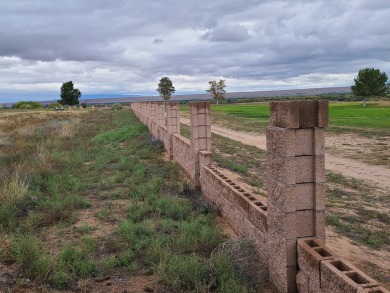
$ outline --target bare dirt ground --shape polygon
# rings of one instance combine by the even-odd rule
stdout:
[[[326,135],[326,169],[356,179],[359,186],[354,188],[360,189],[367,184],[375,187],[370,187],[373,192],[366,196],[357,195],[346,188],[343,200],[337,198],[337,204],[331,202],[328,207],[330,214],[338,217],[344,213],[348,217],[359,217],[365,223],[364,216],[356,214],[360,209],[387,214],[388,213],[386,195],[390,190],[390,169],[384,166],[363,162],[368,160],[367,152],[374,152],[375,146],[390,148],[390,142],[389,138],[371,139],[358,137],[354,134]],[[350,237],[339,232],[332,225],[327,225],[326,242],[329,248],[342,257],[352,263],[370,276],[377,279],[384,287],[390,289],[390,251],[384,247],[377,249],[362,244],[354,237]],[[265,135],[237,131],[213,124],[211,128],[213,133],[265,150],[266,146],[266,139]],[[237,182],[244,188],[251,190],[251,186],[247,185],[238,174],[224,169],[224,175]],[[332,193],[344,187],[329,183]],[[181,118],[181,123],[189,125],[190,122],[188,118]],[[351,205],[350,200],[355,202],[358,207]],[[346,206],[339,206],[341,201]],[[387,224],[381,223],[380,228]],[[329,197],[335,196],[329,192]],[[369,230],[374,226],[367,226]]]
[[[361,161],[361,160],[346,158],[341,155],[346,149],[344,141],[348,141],[352,143],[357,140],[348,135],[342,135],[340,136],[330,136],[326,138],[326,145],[330,144],[332,147],[332,153],[327,152],[325,161],[326,169],[336,172],[341,173],[345,176],[353,177],[353,178],[370,181],[381,187],[390,188],[390,169],[377,165],[370,165]],[[211,127],[212,132],[228,138],[233,139],[245,144],[255,146],[262,150],[266,150],[266,139],[265,135],[255,135],[252,133],[240,132],[213,125]],[[361,145],[356,144],[355,151],[358,149],[363,152],[364,145],[371,139],[365,139],[368,140]],[[181,122],[184,124],[189,125],[190,123],[189,119],[181,118]]]

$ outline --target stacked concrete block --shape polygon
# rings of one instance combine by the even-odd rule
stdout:
[[[165,143],[167,145],[165,145],[168,155],[171,159],[173,158],[172,141],[172,135],[175,134],[180,134],[180,120],[179,105],[176,101],[172,103],[168,103],[166,104],[167,112],[167,126],[168,136],[169,136]]]
[[[145,103],[141,103],[141,114],[142,120],[141,120],[144,125],[147,125],[146,120],[146,105]]]
[[[141,121],[145,126],[146,124],[145,114],[146,110],[145,107],[146,107],[145,103],[141,103],[141,107],[140,111]]]
[[[176,102],[171,102],[173,103],[168,103],[166,104],[167,108],[167,124],[168,132],[171,133],[180,133],[180,119],[179,104]]]
[[[151,118],[150,127],[150,131],[154,137],[157,137],[157,103],[150,103],[151,111]]]
[[[207,151],[211,152],[211,133],[210,110],[210,102],[191,102],[190,105],[190,118],[191,144],[191,148],[192,148],[195,167],[195,185],[199,186],[200,167],[199,166],[199,151]]]
[[[146,104],[146,115],[147,125],[149,130],[151,129],[152,115],[152,104],[153,103],[149,102],[147,103]]]
[[[299,292],[310,293],[325,293],[342,292],[348,293],[369,292],[384,293],[389,291],[379,286],[378,282],[369,277],[350,263],[340,258],[333,252],[325,246],[324,241],[316,238],[304,238],[298,240],[298,244],[297,248],[298,258],[299,272],[296,279]]]
[[[182,169],[190,179],[194,182],[195,178],[195,168],[192,149],[191,147],[190,140],[180,135],[181,134],[173,133],[172,136],[172,159],[180,165]]]
[[[157,113],[156,117],[157,131],[157,137],[163,140],[163,139],[162,135],[160,138],[159,127],[161,125],[165,125],[165,114],[164,103],[162,102],[158,102],[157,105]]]
[[[308,288],[309,292],[323,292],[321,288],[321,282],[320,265],[322,261],[329,260],[333,260],[336,256],[336,254],[327,248],[322,240],[314,238],[305,238],[303,239],[299,239],[297,245],[298,263],[300,271],[296,281],[300,280],[298,289],[303,292],[302,285],[304,285],[303,289],[304,288]],[[305,276],[306,282],[303,281],[303,276]]]
[[[297,239],[304,237],[316,237],[324,240],[325,234],[325,188],[324,129],[328,122],[328,103],[321,101],[294,101],[290,102],[270,102],[270,125],[267,129],[267,165],[268,187],[268,233],[270,252],[269,268],[271,281],[280,292],[297,292],[296,281],[296,275],[298,270],[297,261]]]
[[[332,260],[322,261],[320,265],[321,281],[321,287],[326,293],[331,292],[349,292],[353,293],[358,292],[362,292],[374,289],[380,290],[378,282],[374,280],[362,272],[354,266],[345,260],[336,258]]]

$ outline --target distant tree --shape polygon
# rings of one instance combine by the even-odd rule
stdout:
[[[219,100],[223,100],[225,98],[224,96],[226,92],[224,88],[226,87],[225,82],[226,81],[221,79],[218,82],[214,80],[213,81],[209,81],[209,86],[210,86],[208,90],[205,91],[209,93],[210,93],[217,102],[217,106],[219,104]]]
[[[351,86],[351,90],[354,95],[362,97],[377,96],[386,96],[389,92],[389,86],[390,85],[386,84],[388,77],[385,72],[381,73],[379,69],[370,68],[366,68],[360,70],[357,76],[354,80],[356,85]]]
[[[79,89],[74,88],[74,85],[72,81],[68,81],[68,82],[63,83],[61,87],[61,98],[58,102],[63,105],[78,105],[79,103],[79,98],[81,97],[81,93]]]
[[[173,85],[172,81],[167,77],[162,77],[159,82],[157,90],[164,101],[165,102],[170,99],[172,95],[175,91],[175,87]]]

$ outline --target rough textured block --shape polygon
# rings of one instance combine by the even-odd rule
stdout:
[[[317,101],[299,101],[299,128],[316,127],[317,125]]]
[[[198,136],[201,138],[211,138],[211,126],[209,125],[204,126],[206,127],[199,127],[198,132]]]
[[[267,208],[264,204],[260,207],[255,204],[257,203],[251,203],[249,206],[249,221],[258,229],[259,229],[264,232],[268,231],[267,214],[266,210]]]
[[[296,280],[298,292],[303,293],[309,293],[309,279],[307,275],[304,272],[300,271],[299,271],[296,277]]]
[[[359,293],[390,293],[390,291],[380,286],[377,287],[369,288],[362,289],[364,290],[359,290]]]
[[[317,169],[320,169],[315,165],[317,161],[317,159],[313,156],[301,156],[295,158],[295,164],[296,176],[295,181],[296,183],[300,183],[315,182],[315,176],[317,173]]]
[[[320,284],[320,263],[321,261],[334,259],[336,256],[332,251],[325,247],[323,241],[315,238],[308,238],[306,239],[299,239],[297,247],[298,261],[298,266],[310,279],[309,283],[312,282]]]
[[[325,239],[326,222],[325,217],[325,211],[323,210],[321,211],[315,211],[314,213],[314,217],[315,231],[314,236],[318,238]]]
[[[323,128],[314,128],[314,155],[324,155],[325,153],[325,129]]]
[[[270,102],[270,126],[280,127],[287,128],[293,128],[324,127],[328,127],[328,101],[291,101],[287,102],[283,101],[284,102]]]
[[[233,190],[229,191],[232,193],[233,202],[232,203],[236,208],[240,210],[241,213],[243,213],[243,215],[248,217],[249,215],[249,206],[250,202],[247,198],[243,196],[237,191],[233,189]]]
[[[325,182],[325,160],[324,156],[311,156],[289,157],[285,158],[267,152],[267,172],[268,178],[276,181],[282,184],[289,185],[297,183],[303,183],[316,182],[321,183]]]
[[[272,179],[280,183],[288,185],[297,183],[296,182],[295,178],[297,170],[295,169],[296,165],[295,162],[295,158],[293,157],[284,158],[267,152],[267,175],[269,179]]]
[[[280,127],[285,128],[299,128],[299,105],[298,101],[292,101],[288,102],[270,102],[270,126]]]
[[[326,188],[325,183],[315,183],[314,186],[315,192],[314,190],[315,200],[315,210],[320,211],[325,210],[326,198]]]
[[[319,183],[324,183],[325,181],[325,156],[323,155],[319,155],[317,156],[313,156],[315,161],[314,169],[315,175],[314,182]]]
[[[326,292],[359,292],[363,289],[376,287],[380,284],[359,270],[347,261],[340,259],[336,259],[329,261],[322,261],[320,267],[321,265],[321,288]]]
[[[299,210],[316,210],[316,198],[319,201],[326,196],[321,192],[325,193],[324,184],[320,184],[321,186],[317,187],[318,184],[311,183],[307,183],[287,185],[281,184],[273,180],[269,180],[268,183],[268,197],[267,195],[268,202],[272,204],[280,209],[285,212],[293,212]]]
[[[255,229],[253,229],[253,233],[251,235],[254,237],[250,239],[252,239],[258,248],[259,252],[261,252],[266,258],[267,259],[263,259],[263,263],[267,265],[268,267],[269,250],[269,246],[268,233],[266,233],[255,227]]]
[[[296,282],[297,266],[285,267],[279,258],[274,256],[269,258],[269,274],[270,280],[276,288],[278,292],[282,292],[293,293],[297,292]]]
[[[314,155],[315,150],[314,137],[314,129],[312,128],[308,128],[304,129],[296,129],[295,132],[295,156],[310,156]]]
[[[329,101],[324,100],[321,100],[317,101],[318,105],[317,104],[318,109],[317,126],[320,127],[325,128],[323,127],[328,127],[329,117]]]
[[[176,102],[171,102],[166,104],[167,108],[167,126],[168,132],[173,133],[180,133],[180,129],[179,104]]]
[[[286,240],[283,236],[279,235],[277,231],[270,229],[268,231],[268,238],[269,244],[270,256],[277,256],[285,267],[290,266],[297,265],[297,239]]]
[[[267,210],[267,214],[268,228],[274,230],[278,234],[285,239],[295,239],[298,237],[307,237],[314,236],[315,232],[314,211],[310,210],[296,211],[297,212],[286,213],[274,206],[270,203],[268,203]]]
[[[295,156],[295,143],[296,145],[295,136],[295,130],[291,129],[276,127],[267,127],[266,132],[266,139],[267,151],[282,157],[291,157]]]
[[[199,154],[199,163],[201,166],[205,166],[213,164],[212,163],[212,152],[206,151],[200,151]]]

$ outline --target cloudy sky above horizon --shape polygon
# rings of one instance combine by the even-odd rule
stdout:
[[[72,80],[83,94],[101,94],[110,93],[155,95],[158,81],[163,76],[170,76],[178,93],[204,93],[209,80],[226,78],[227,91],[251,91],[277,89],[350,86],[359,69],[373,67],[390,74],[390,2],[386,0],[287,0],[283,1],[249,0],[216,0],[212,1],[164,0],[117,0],[113,1],[101,0],[0,0],[0,102],[13,101],[22,99],[39,100],[58,98],[62,82]]]

